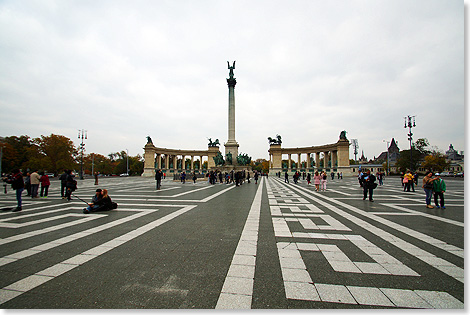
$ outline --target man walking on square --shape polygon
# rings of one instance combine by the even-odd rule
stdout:
[[[40,181],[40,176],[37,172],[36,170],[32,172],[30,177],[31,187],[31,197],[34,198],[39,198],[38,196],[38,192]]]
[[[446,186],[445,182],[441,178],[439,173],[435,173],[436,179],[433,183],[434,201],[437,209],[438,208],[446,209],[445,205],[444,204],[444,193],[446,190]],[[438,201],[438,200],[438,196],[440,199],[440,207]]]
[[[375,184],[376,177],[372,174],[371,173],[368,169],[366,173],[362,175],[363,187],[363,200],[367,199],[366,198],[369,193],[369,201],[373,202],[373,191],[377,186],[376,182]]]
[[[157,171],[155,175],[156,185],[156,190],[160,190],[161,188],[162,172],[160,169],[158,170]]]
[[[59,180],[61,181],[61,195],[62,199],[66,199],[65,194],[66,184],[67,174],[67,170],[64,170],[64,172],[61,176],[60,174]]]
[[[11,184],[12,185],[12,189],[16,190],[17,207],[11,211],[13,212],[17,212],[22,210],[22,193],[24,189],[24,182],[22,174],[20,170],[19,169],[15,169],[12,173],[11,177],[7,179],[5,179],[7,183]]]

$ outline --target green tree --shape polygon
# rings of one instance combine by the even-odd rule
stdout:
[[[425,138],[420,138],[418,139],[417,139],[413,146],[413,149],[416,149],[421,153],[425,155],[430,154],[431,151],[426,148],[429,146],[429,141]]]
[[[139,175],[139,176],[143,173],[144,169],[144,160],[142,156],[139,155],[132,157],[130,155],[129,160],[129,175]]]
[[[84,158],[84,165],[85,173],[88,174],[92,174],[92,170],[101,174],[104,174],[108,175],[112,174],[113,170],[113,166],[111,160],[107,157],[104,156],[100,154],[92,153],[93,154],[86,155]]]
[[[399,172],[404,172],[410,168],[411,161],[410,160],[410,150],[402,150],[404,151],[400,151],[400,155],[398,159],[397,158],[396,167],[401,171]],[[423,159],[423,154],[419,151],[417,149],[413,149],[412,152],[412,166],[413,171],[417,170],[421,163],[422,157]]]
[[[29,137],[24,135],[19,137],[13,136],[7,137],[0,139],[0,144],[3,148],[2,167],[2,172],[7,173],[11,172],[15,168],[26,170],[28,166],[28,153],[29,149],[32,145],[31,141]]]
[[[428,155],[424,157],[424,162],[421,163],[421,167],[425,168],[433,172],[441,172],[446,169],[449,165],[450,163],[446,161],[446,160],[445,156],[441,153],[437,152],[433,152],[433,153]]]
[[[251,166],[253,171],[256,171],[264,173],[268,173],[269,171],[269,161],[264,159],[258,159],[255,161],[251,161],[250,166]]]
[[[78,151],[71,140],[65,136],[52,134],[49,136],[43,136],[33,139],[33,145],[28,150],[29,159],[31,168],[46,170],[49,172],[53,172],[57,175],[62,169],[73,169],[77,166],[76,159],[78,156]]]

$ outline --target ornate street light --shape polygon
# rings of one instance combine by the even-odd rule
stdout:
[[[415,120],[415,116],[408,116],[403,118],[405,118],[405,123],[404,128],[409,128],[408,139],[410,143],[410,171],[413,171],[412,152],[412,135],[413,135],[411,131],[412,127],[416,127]]]
[[[83,180],[83,153],[85,145],[84,142],[84,138],[86,141],[87,137],[87,131],[82,129],[78,131],[78,139],[81,139],[80,149],[81,153],[80,170],[80,180]]]

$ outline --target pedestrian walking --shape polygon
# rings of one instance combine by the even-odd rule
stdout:
[[[365,173],[361,171],[360,171],[358,175],[358,180],[361,188],[362,186],[363,188],[363,176]]]
[[[34,198],[39,198],[38,193],[40,182],[40,176],[37,171],[36,169],[30,176],[31,188],[31,197]]]
[[[67,170],[66,183],[66,187],[65,198],[69,201],[71,200],[71,196],[72,192],[76,190],[77,186],[77,183],[73,175],[72,170]]]
[[[334,172],[331,172],[331,179],[334,180],[335,174]]]
[[[31,196],[31,189],[30,176],[30,172],[26,172],[26,175],[24,177],[25,188],[27,192],[27,197]]]
[[[61,195],[62,199],[65,199],[66,180],[67,176],[67,170],[64,170],[64,173],[60,175],[59,179],[61,182]]]
[[[321,177],[318,171],[315,171],[313,179],[314,179],[315,191],[319,191],[320,190],[321,178]]]
[[[98,174],[100,173],[96,172],[94,174],[94,178],[95,180],[94,185],[98,185]]]
[[[307,184],[310,185],[311,183],[311,175],[309,172],[307,175]]]
[[[193,172],[193,183],[196,184],[197,178],[196,174],[197,173]]]
[[[426,207],[431,209],[434,208],[431,204],[431,202],[433,191],[433,187],[434,189],[433,182],[438,178],[432,178],[433,174],[431,171],[428,171],[423,178],[423,186],[422,186],[425,192],[426,196]]]
[[[404,185],[404,191],[409,192],[411,187],[413,192],[414,192],[414,183],[413,174],[408,169],[404,175],[403,181]]]
[[[43,198],[47,198],[48,196],[48,192],[50,184],[50,181],[48,175],[43,172],[41,172],[40,175],[41,175],[40,180],[41,186],[40,197]]]
[[[184,185],[185,183],[186,177],[186,173],[183,171],[181,175],[181,181]]]
[[[322,172],[321,177],[321,181],[320,179],[321,185],[321,189],[322,191],[326,191],[327,177],[328,177],[326,173],[327,172]]]
[[[15,168],[12,172],[11,176],[9,178],[5,179],[6,182],[12,185],[12,189],[16,191],[17,207],[11,211],[13,212],[17,212],[22,210],[22,193],[24,189],[24,181],[23,176],[20,170]]]
[[[256,185],[259,177],[259,175],[257,171],[256,170],[254,175],[255,183]]]
[[[161,182],[163,174],[162,173],[161,169],[160,169],[158,170],[157,170],[155,175],[156,185],[156,190],[160,190],[161,188]]]
[[[285,183],[289,183],[288,174],[286,170],[285,175]]]
[[[370,170],[367,170],[365,174],[364,173],[362,177],[363,187],[363,200],[365,200],[369,194],[369,201],[373,203],[373,190],[378,186],[375,182],[376,178],[373,174],[371,174]]]
[[[441,178],[439,173],[435,173],[436,178],[433,184],[434,200],[436,208],[439,208],[446,209],[444,202],[444,194],[446,190],[446,186],[445,182]],[[438,204],[438,196],[440,200],[440,204]]]
[[[376,175],[377,180],[379,181],[379,185],[382,186],[383,184],[383,174],[385,174],[381,172],[377,172]]]

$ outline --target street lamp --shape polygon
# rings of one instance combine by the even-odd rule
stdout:
[[[359,145],[358,144],[358,140],[356,139],[351,139],[351,143],[352,143],[354,149],[355,161],[357,164],[357,157]]]
[[[126,173],[128,176],[129,172],[129,164],[128,153],[128,149],[126,149],[127,153],[126,156],[127,160],[126,169]]]
[[[410,142],[410,171],[413,171],[412,152],[412,135],[413,135],[411,131],[412,127],[416,127],[415,120],[415,116],[408,116],[403,118],[405,118],[405,123],[404,128],[409,128],[408,139]]]
[[[390,171],[389,156],[389,143],[391,142],[384,140],[382,141],[387,143],[387,176],[389,176]]]
[[[84,138],[86,141],[87,137],[87,131],[82,129],[78,131],[78,139],[81,139],[80,149],[81,153],[80,172],[80,180],[83,180],[83,153],[85,145],[84,142]]]

